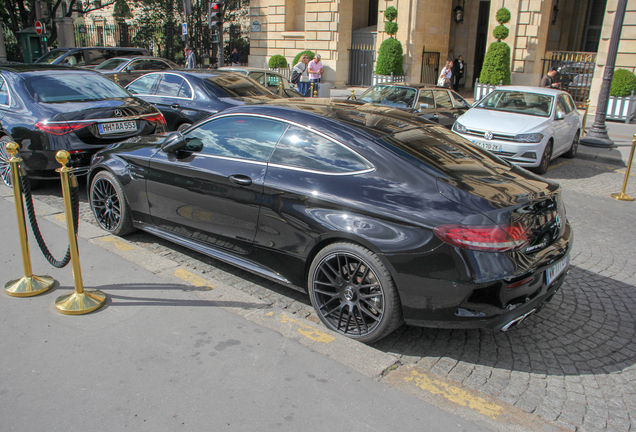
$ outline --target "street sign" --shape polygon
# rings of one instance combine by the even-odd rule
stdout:
[[[35,30],[38,35],[41,35],[43,31],[43,27],[41,22],[40,21],[36,21],[35,24]]]
[[[187,23],[183,23],[182,26],[182,35],[186,35],[188,34],[187,27]]]

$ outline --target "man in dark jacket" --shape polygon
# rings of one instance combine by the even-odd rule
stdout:
[[[559,84],[553,81],[557,73],[557,69],[553,67],[542,79],[540,85],[541,87],[554,88],[559,86]]]
[[[459,82],[464,76],[466,66],[463,60],[463,56],[461,55],[456,58],[453,63],[452,74],[454,84],[453,85],[453,89],[458,92]]]

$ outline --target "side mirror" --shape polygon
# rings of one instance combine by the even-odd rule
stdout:
[[[556,120],[562,120],[564,119],[566,115],[565,112],[559,111],[556,114]]]
[[[185,148],[187,144],[183,135],[179,132],[173,132],[168,136],[161,146],[161,150],[167,153],[172,153],[176,152]]]

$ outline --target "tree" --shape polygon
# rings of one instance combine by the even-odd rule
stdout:
[[[397,23],[393,22],[397,17],[397,11],[395,7],[391,6],[385,10],[384,15],[387,20],[385,23],[385,31],[390,37],[382,42],[378,53],[378,57],[376,65],[376,74],[381,75],[389,75],[391,74],[401,76],[403,73],[403,51],[401,43],[393,37],[398,32],[398,27]]]
[[[508,28],[502,25],[510,21],[511,15],[509,9],[502,8],[497,11],[496,18],[500,25],[493,30],[493,34],[497,41],[492,43],[489,47],[485,57],[479,80],[482,84],[498,85],[502,82],[505,86],[511,84],[511,51],[509,46],[502,40],[508,37],[509,33]]]

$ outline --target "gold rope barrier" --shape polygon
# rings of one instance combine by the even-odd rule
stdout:
[[[633,141],[627,169],[625,176],[623,187],[621,192],[612,194],[611,195],[612,198],[623,201],[634,201],[634,198],[630,196],[625,193],[631,169],[633,159],[636,146],[636,135],[635,133]]]
[[[46,291],[53,287],[55,281],[52,277],[45,275],[33,275],[32,271],[25,220],[24,205],[22,197],[21,186],[20,164],[23,160],[16,156],[19,148],[18,144],[14,142],[9,142],[6,146],[7,151],[11,156],[10,160],[11,172],[18,227],[18,232],[20,240],[24,274],[22,278],[11,280],[5,284],[6,293],[11,296],[18,297],[28,297],[37,295]]]

